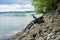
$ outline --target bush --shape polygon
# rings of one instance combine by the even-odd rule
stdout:
[[[50,11],[51,10],[55,9],[57,6],[57,2],[58,4],[57,0],[33,0],[33,4],[35,8],[35,9],[37,12],[38,13],[45,13]]]

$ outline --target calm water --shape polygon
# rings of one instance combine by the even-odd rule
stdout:
[[[0,16],[0,37],[3,37],[1,36],[12,34],[18,32],[16,31],[20,31],[26,27],[29,22],[33,20],[34,19],[30,16]]]

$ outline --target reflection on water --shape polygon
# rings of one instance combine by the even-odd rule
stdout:
[[[9,33],[14,33],[12,32],[20,31],[25,28],[27,24],[31,21],[32,21],[33,18],[30,16],[0,16],[0,36],[5,35]]]

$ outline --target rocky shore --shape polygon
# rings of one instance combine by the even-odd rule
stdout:
[[[39,24],[37,23],[33,24],[29,30],[28,28],[25,32],[21,31],[23,32],[19,32],[14,36],[8,39],[11,40],[60,40],[60,7],[59,5],[57,10],[50,11],[50,12],[45,14],[44,16],[43,14],[44,19],[43,17],[44,22]]]

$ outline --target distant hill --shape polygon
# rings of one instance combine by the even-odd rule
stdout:
[[[10,11],[8,12],[0,12],[0,14],[10,13],[14,14],[13,13],[15,14],[16,13],[34,13],[36,11],[22,11],[24,12],[18,11]]]

